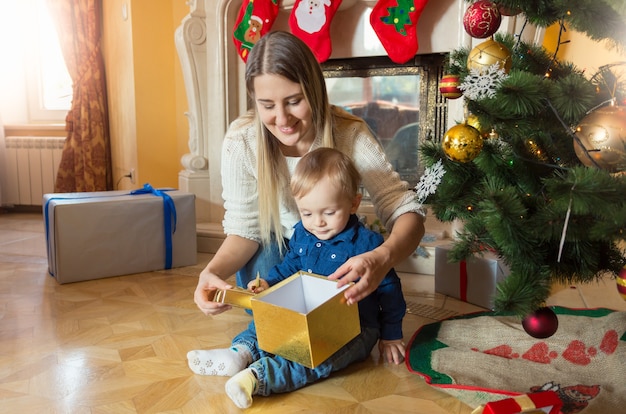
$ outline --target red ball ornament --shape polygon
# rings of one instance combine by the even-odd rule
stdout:
[[[440,80],[439,87],[440,92],[445,98],[450,99],[456,99],[462,96],[462,92],[459,88],[460,83],[460,79],[458,75],[446,74],[448,75],[443,75],[442,79]]]
[[[469,35],[475,38],[486,38],[494,34],[499,28],[502,18],[498,6],[489,0],[480,0],[469,6],[464,15],[463,20],[464,28]]]
[[[542,339],[552,336],[558,330],[558,319],[553,310],[548,307],[543,307],[524,317],[522,321],[522,325],[525,331],[531,336],[535,338]]]
[[[626,266],[624,266],[619,273],[616,279],[617,289],[622,298],[622,299],[626,301]]]

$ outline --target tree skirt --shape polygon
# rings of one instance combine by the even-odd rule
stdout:
[[[406,363],[410,371],[419,374],[429,383],[453,395],[472,407],[517,395],[549,390],[555,391],[563,403],[562,414],[617,414],[626,413],[626,313],[602,308],[589,310],[552,307],[558,317],[559,327],[555,335],[545,339],[534,339],[524,331],[519,317],[488,312],[483,312],[460,316],[424,326],[415,333],[407,348]]]

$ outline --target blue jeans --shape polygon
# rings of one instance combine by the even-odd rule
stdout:
[[[256,253],[243,268],[236,273],[237,286],[246,289],[249,282],[252,280],[256,279],[257,272],[259,273],[261,278],[266,277],[270,269],[281,262],[283,258],[281,257],[278,244],[273,237],[271,244],[267,245],[260,245]],[[285,240],[285,243],[288,247],[288,240]]]
[[[257,394],[265,396],[275,393],[289,392],[303,387],[318,380],[328,377],[331,373],[342,369],[353,363],[364,360],[369,356],[379,337],[379,329],[373,328],[361,327],[361,333],[342,348],[317,367],[312,369],[259,349],[254,321],[252,321],[247,329],[235,337],[232,342],[233,345],[243,345],[251,351],[253,362],[248,367],[254,370],[258,378]]]

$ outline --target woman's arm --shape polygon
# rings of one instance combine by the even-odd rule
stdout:
[[[257,242],[235,235],[228,235],[214,256],[200,274],[198,283],[194,293],[194,301],[200,310],[207,315],[216,315],[230,309],[231,305],[214,302],[209,300],[214,296],[217,289],[228,289],[233,287],[224,281],[244,266],[253,256],[256,252],[259,246]]]
[[[351,258],[328,278],[339,279],[339,286],[358,281],[355,285],[344,291],[348,303],[355,303],[364,298],[376,289],[388,271],[415,251],[424,233],[424,218],[421,212],[421,204],[417,201],[416,196],[399,177],[387,160],[383,149],[372,135],[364,122],[349,120],[337,115],[337,128],[336,139],[338,148],[351,155],[361,175],[363,185],[369,194],[376,214],[386,228],[391,230],[387,240],[374,250]]]
[[[388,272],[393,267],[413,253],[418,246],[425,232],[423,216],[417,213],[409,212],[398,217],[386,241],[374,250],[352,257],[328,277],[332,280],[338,280],[338,287],[359,280],[356,284],[345,291],[344,295],[348,304],[356,303],[367,296],[375,290]]]

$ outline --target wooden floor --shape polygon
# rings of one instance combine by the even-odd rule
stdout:
[[[20,213],[0,213],[0,413],[69,413],[73,414],[134,413],[240,413],[224,392],[225,377],[198,377],[187,368],[186,354],[189,350],[227,347],[232,337],[246,326],[251,317],[238,309],[215,317],[205,317],[195,306],[192,297],[200,268],[210,260],[210,255],[198,254],[199,266],[61,285],[48,275],[42,217],[38,214]],[[422,378],[409,372],[405,365],[391,366],[382,362],[375,350],[368,361],[355,365],[328,379],[292,393],[255,398],[249,413],[383,413],[468,414],[472,409],[449,395],[426,384]],[[481,309],[434,293],[432,276],[401,275],[410,312],[403,321],[406,342],[421,325],[457,314]],[[582,295],[565,290],[554,297],[563,305],[581,306]]]

